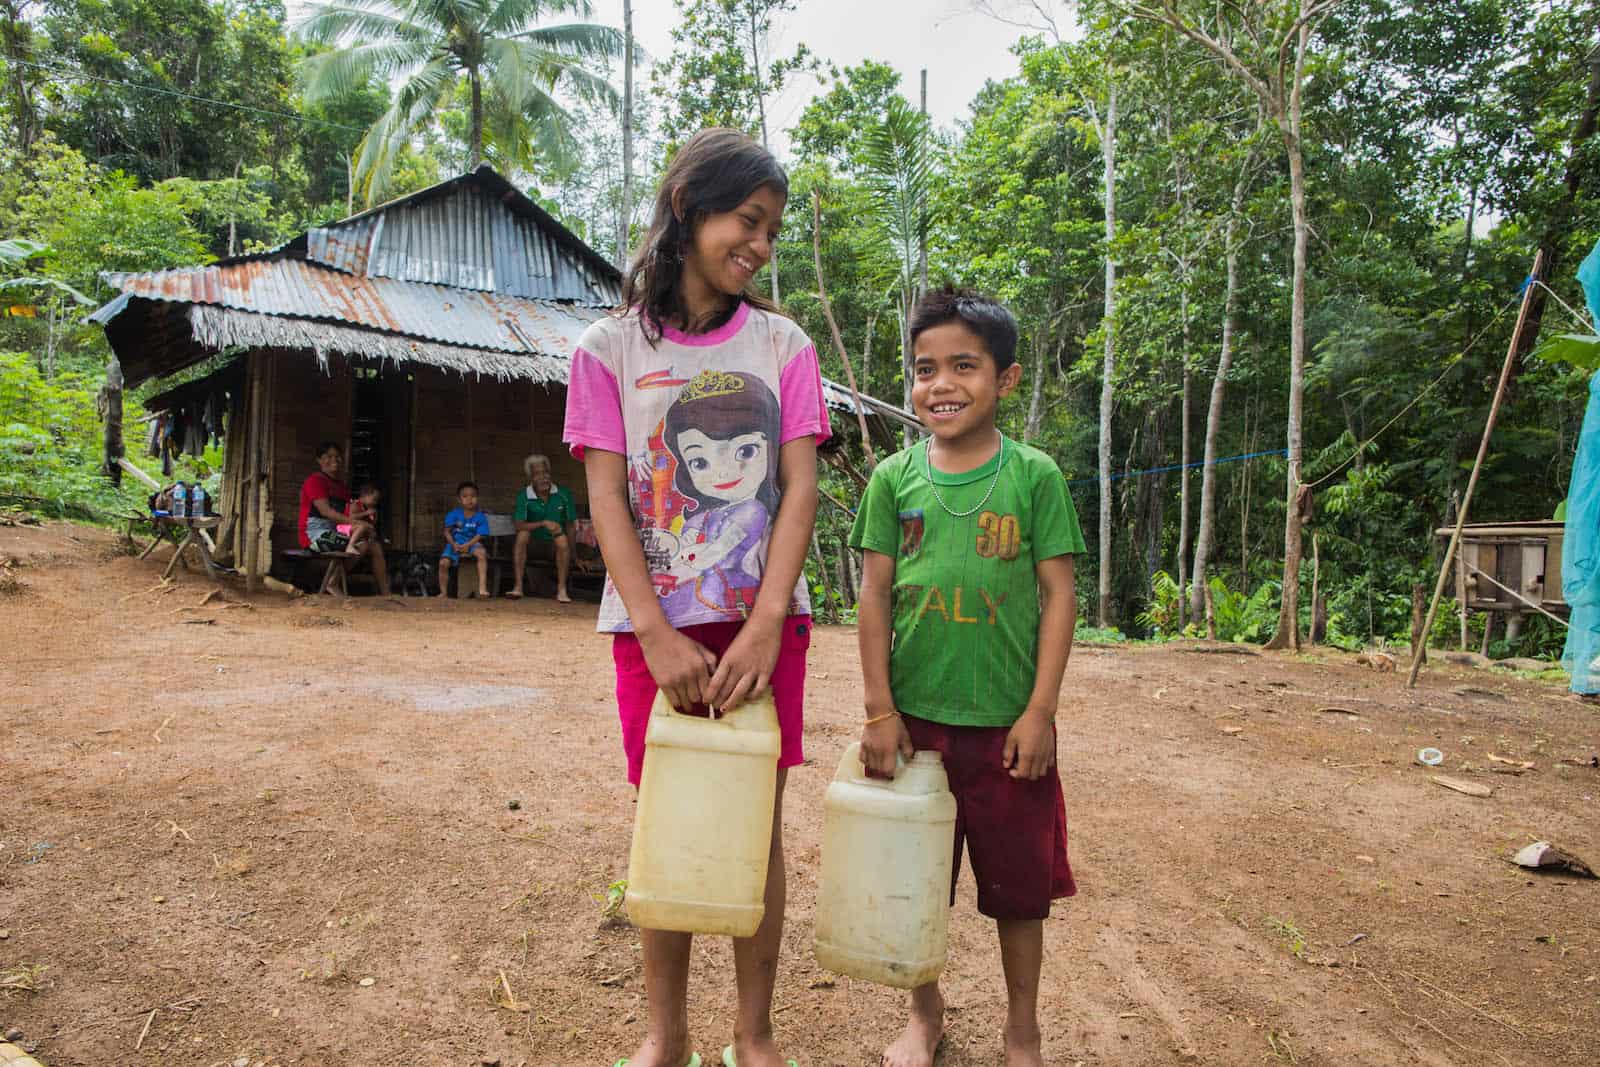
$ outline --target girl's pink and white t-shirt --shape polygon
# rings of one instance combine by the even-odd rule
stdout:
[[[822,442],[831,434],[815,346],[792,320],[741,303],[729,322],[715,331],[691,336],[667,327],[654,346],[644,336],[636,313],[604,317],[587,327],[572,358],[563,438],[578,459],[589,446],[627,457],[630,506],[656,594],[674,628],[747,618],[764,573],[771,528],[779,503],[778,458],[781,445],[808,434]],[[628,632],[632,627],[620,595],[608,579],[597,624],[600,632]],[[796,585],[789,613],[811,613],[803,577]]]

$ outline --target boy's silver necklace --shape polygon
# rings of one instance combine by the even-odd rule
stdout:
[[[975,506],[965,511],[958,512],[954,510],[944,501],[937,484],[932,477],[931,460],[931,442],[924,447],[925,466],[926,476],[936,500],[944,511],[952,518],[964,518],[973,515],[986,505],[995,489],[1003,468],[1005,437],[1001,434],[995,473],[988,488],[983,497]]]

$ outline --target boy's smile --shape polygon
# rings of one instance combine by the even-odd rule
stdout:
[[[966,449],[982,450],[992,445],[998,400],[1012,392],[1021,376],[1021,368],[1016,363],[1000,372],[984,341],[961,321],[951,321],[926,329],[918,335],[914,349],[912,403],[915,414],[934,436],[948,460],[957,460]]]

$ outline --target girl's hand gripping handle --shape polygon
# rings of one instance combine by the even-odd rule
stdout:
[[[640,647],[652,676],[673,707],[685,712],[695,704],[709,703],[710,680],[717,663],[715,655],[699,643],[669,626],[659,630],[637,634]]]

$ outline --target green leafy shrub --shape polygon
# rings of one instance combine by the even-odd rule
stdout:
[[[1080,621],[1074,632],[1074,642],[1080,644],[1116,644],[1125,643],[1130,639],[1118,629],[1114,627],[1100,628],[1086,625]]]
[[[1274,580],[1264,581],[1250,597],[1231,591],[1221,578],[1212,578],[1209,584],[1212,597],[1212,609],[1218,638],[1225,641],[1238,642],[1265,643],[1276,630],[1281,582]]]
[[[0,495],[20,501],[39,500],[48,503],[53,514],[82,518],[123,514],[144,508],[143,492],[136,486],[113,487],[100,468],[101,428],[96,406],[97,383],[78,373],[63,373],[50,380],[42,377],[31,355],[18,352],[0,352]]]

